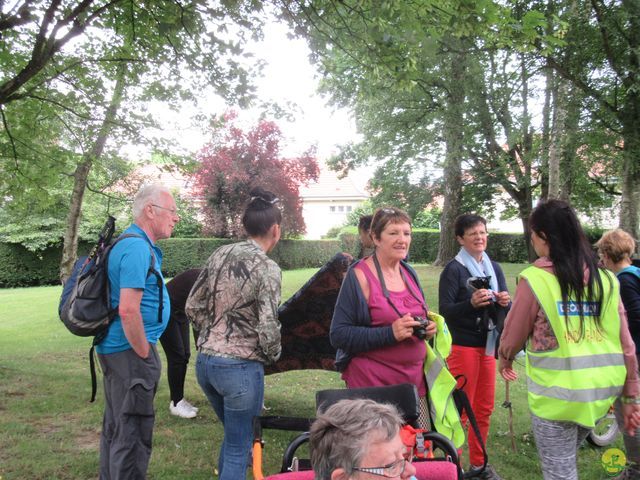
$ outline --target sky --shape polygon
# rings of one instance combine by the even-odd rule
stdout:
[[[254,79],[257,87],[257,96],[262,101],[268,101],[284,105],[292,103],[297,105],[294,122],[283,119],[273,119],[280,127],[286,140],[281,146],[284,156],[296,156],[312,145],[317,145],[317,157],[320,163],[338,151],[336,146],[358,138],[355,123],[348,110],[329,108],[326,100],[315,92],[319,81],[314,68],[309,61],[309,49],[302,39],[291,39],[287,37],[287,27],[284,23],[272,22],[266,25],[263,40],[250,45],[249,49],[256,57],[266,61],[262,77]],[[184,121],[189,115],[188,111],[178,115],[164,113],[165,117],[172,118],[165,127],[165,132],[187,151],[196,152],[209,140],[201,125],[186,125]],[[224,112],[228,108],[221,99],[207,95],[197,107],[206,117]],[[256,123],[262,111],[258,107],[244,111],[238,111],[240,120],[249,125]]]

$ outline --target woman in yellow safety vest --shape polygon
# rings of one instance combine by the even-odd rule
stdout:
[[[526,344],[526,370],[529,407],[531,411],[533,430],[545,480],[577,480],[576,456],[578,447],[598,420],[604,416],[616,398],[622,394],[625,428],[632,430],[640,425],[640,390],[634,344],[629,333],[625,311],[620,301],[618,282],[612,274],[598,268],[596,257],[572,208],[564,201],[550,200],[537,205],[530,217],[531,243],[539,258],[521,273],[513,304],[505,322],[499,349],[499,370],[504,380],[511,381],[518,379],[512,363],[517,352]]]

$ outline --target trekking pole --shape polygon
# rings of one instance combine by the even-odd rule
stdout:
[[[505,400],[502,405],[502,407],[507,408],[509,412],[509,433],[510,433],[512,449],[514,453],[517,453],[517,449],[515,439],[515,434],[513,424],[513,415],[512,404],[510,400],[510,390],[509,392],[510,385],[509,381],[505,380]]]

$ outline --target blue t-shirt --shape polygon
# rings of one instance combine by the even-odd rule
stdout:
[[[161,274],[162,252],[158,246],[154,246],[144,231],[133,223],[123,234],[139,234],[142,238],[133,237],[124,239],[117,243],[110,253],[108,261],[108,273],[110,284],[110,297],[112,307],[117,308],[120,302],[120,288],[144,289],[140,308],[147,340],[152,344],[156,343],[166,327],[170,314],[170,299],[163,280],[163,309],[162,322],[158,322],[159,293],[156,275],[152,273],[148,275],[152,260],[149,246],[151,245],[155,256],[154,268]],[[123,331],[121,317],[117,314],[109,328],[107,335],[96,348],[97,352],[101,354],[117,353],[132,348]]]

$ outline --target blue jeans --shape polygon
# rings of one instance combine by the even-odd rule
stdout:
[[[253,431],[253,419],[260,414],[264,397],[264,367],[261,362],[219,357],[199,353],[196,362],[196,374],[198,382],[224,427],[224,439],[219,453],[218,468],[220,480],[233,480],[244,479],[251,450]]]

